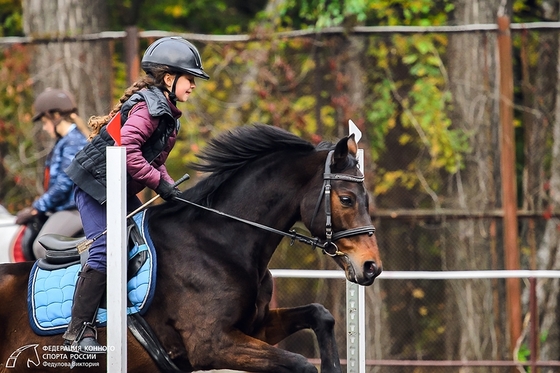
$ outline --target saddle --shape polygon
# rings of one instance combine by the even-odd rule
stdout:
[[[40,237],[38,241],[42,246],[46,248],[46,256],[42,264],[46,266],[50,265],[54,267],[62,265],[61,268],[66,264],[77,261],[81,259],[77,249],[78,244],[85,240],[85,237],[74,238],[55,234],[48,234]],[[84,256],[87,260],[87,250]],[[129,237],[130,235],[130,226],[129,224]]]
[[[77,246],[83,239],[50,234],[40,237],[40,242],[47,250],[46,258],[36,261],[31,271],[28,286],[28,304],[30,323],[36,334],[43,335],[51,335],[61,333],[65,331],[70,320],[73,295],[79,271],[87,259],[87,250],[82,255],[78,254]],[[127,314],[143,313],[147,310],[155,292],[156,266],[155,251],[147,230],[147,224],[144,210],[130,218],[128,222],[128,256],[127,285],[128,301]],[[99,325],[106,325],[106,305],[102,304],[99,309],[97,319]]]

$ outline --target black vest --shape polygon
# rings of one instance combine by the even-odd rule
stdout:
[[[101,204],[105,204],[106,198],[106,146],[114,146],[114,141],[104,126],[98,135],[79,152],[78,152],[70,165],[65,171],[73,182]],[[158,127],[142,147],[142,153],[145,159],[150,163],[159,156],[164,149],[171,135],[175,129],[179,130],[179,122],[173,116],[167,99],[160,89],[153,87],[134,93],[121,107],[121,126],[125,123],[129,112],[133,106],[142,101],[146,102],[150,115],[159,119]]]

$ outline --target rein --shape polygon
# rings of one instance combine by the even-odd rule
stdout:
[[[236,216],[225,213],[221,211],[198,204],[180,197],[175,197],[174,200],[180,201],[188,204],[205,210],[255,227],[277,234],[282,235],[286,237],[290,237],[292,241],[292,245],[295,240],[312,246],[313,247],[319,247],[324,249],[327,243],[320,243],[319,239],[315,237],[310,237],[299,233],[294,230],[290,230],[289,232],[285,232],[262,224],[244,219]]]
[[[364,177],[344,174],[330,173],[330,167],[333,151],[330,151],[327,157],[325,165],[325,172],[323,175],[323,188],[318,200],[312,220],[311,225],[312,227],[314,219],[318,212],[321,200],[325,196],[326,228],[326,236],[327,240],[322,243],[318,237],[312,237],[301,234],[292,229],[288,233],[256,222],[251,221],[208,207],[193,202],[177,196],[173,199],[202,209],[252,226],[263,230],[290,238],[292,246],[296,240],[309,245],[313,248],[320,247],[323,251],[323,253],[332,257],[346,254],[340,251],[334,242],[342,238],[363,234],[373,235],[375,231],[375,227],[371,225],[349,229],[333,233],[332,230],[332,212],[330,199],[331,191],[331,180],[340,180],[361,183],[364,181]]]

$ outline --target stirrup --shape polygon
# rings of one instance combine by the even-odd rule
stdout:
[[[81,330],[76,338],[72,343],[72,347],[77,348],[78,351],[83,353],[102,354],[106,353],[106,346],[102,346],[97,340],[97,330],[93,323],[89,322],[84,322],[83,326]],[[92,336],[88,335],[84,337],[84,334],[88,328],[90,330],[95,334]]]
[[[97,340],[96,338],[87,336],[89,337],[85,337],[78,342],[78,346],[80,353],[95,354],[105,354],[107,351],[106,346],[102,346]]]
[[[68,352],[74,353],[79,352],[78,348],[75,344],[74,341],[68,339],[64,339],[62,346],[62,350]]]

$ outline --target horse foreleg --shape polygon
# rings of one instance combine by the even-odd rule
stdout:
[[[189,358],[194,370],[225,369],[232,369],[237,371],[268,373],[317,373],[317,368],[312,364],[304,356],[274,347],[256,338],[247,335],[236,329],[233,329],[226,333],[214,333],[211,339],[198,339],[198,343],[189,349]]]
[[[335,320],[331,313],[321,304],[314,303],[308,305],[291,308],[282,308],[270,310],[263,322],[261,330],[257,333],[257,337],[270,344],[274,345],[297,331],[310,328],[315,332],[320,350],[321,364],[321,373],[341,373],[339,354],[334,334],[334,328]]]

